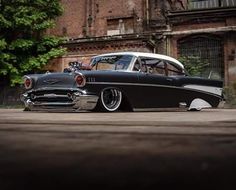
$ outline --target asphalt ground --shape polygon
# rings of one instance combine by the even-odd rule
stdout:
[[[236,190],[236,110],[230,109],[212,109],[199,112],[175,111],[153,112],[145,112],[91,113],[87,112],[73,113],[37,112],[24,112],[19,109],[0,109],[0,190],[17,189],[123,189],[228,189]]]

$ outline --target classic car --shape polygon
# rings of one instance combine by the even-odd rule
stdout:
[[[101,111],[113,112],[119,110],[123,111],[152,110],[167,108],[183,108],[187,110],[200,110],[204,108],[217,107],[223,99],[222,93],[223,81],[196,77],[192,77],[188,75],[183,65],[177,60],[171,57],[163,55],[151,53],[131,52],[114,53],[104,54],[92,57],[89,65],[85,66],[83,64],[74,62],[61,73],[57,73],[33,74],[24,76],[24,81],[25,93],[21,95],[21,99],[24,103],[27,110],[58,109]]]

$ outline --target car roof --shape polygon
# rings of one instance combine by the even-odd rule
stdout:
[[[169,61],[175,64],[183,69],[184,69],[184,67],[182,63],[181,63],[177,60],[176,59],[169,56],[164,55],[160,54],[153,53],[137,52],[116,52],[112,53],[102,54],[92,57],[94,58],[102,56],[120,55],[132,55],[138,57],[148,57],[160,59]]]

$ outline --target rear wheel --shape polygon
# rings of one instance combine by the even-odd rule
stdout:
[[[103,111],[106,111],[113,112],[118,110],[121,104],[122,100],[122,92],[120,90],[113,88],[109,88],[102,90],[100,97],[100,104],[102,108]]]

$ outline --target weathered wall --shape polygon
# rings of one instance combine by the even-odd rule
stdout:
[[[232,33],[229,33],[225,38],[225,62],[227,62],[227,69],[224,71],[226,72],[225,75],[229,77],[226,78],[228,79],[227,83],[231,83],[236,82],[236,32]]]
[[[106,41],[102,41],[94,43],[87,42],[82,44],[80,43],[75,43],[69,44],[67,45],[69,50],[68,54],[60,58],[54,60],[50,62],[45,69],[47,70],[56,71],[61,71],[66,67],[67,67],[69,62],[74,61],[81,61],[85,63],[89,63],[91,57],[99,54],[115,52],[127,51],[148,52],[153,52],[153,47],[150,46],[145,42],[139,39],[135,40],[136,39],[129,39],[122,41],[110,40]]]
[[[171,26],[171,31],[167,36],[167,40],[169,45],[166,53],[174,57],[178,57],[178,40],[182,38],[187,38],[193,36],[203,35],[207,37],[215,36],[221,40],[222,51],[219,56],[223,56],[218,59],[222,59],[222,63],[224,71],[224,81],[226,85],[236,80],[236,66],[235,68],[236,62],[235,58],[236,44],[236,33],[235,29],[236,23],[236,18],[229,16],[220,17],[216,16],[221,13],[208,13],[208,19],[206,16],[206,12],[204,16],[199,15],[199,22],[197,18],[196,20],[196,15],[189,15],[188,18],[195,18],[193,19],[187,19],[183,16],[178,18],[173,18]]]
[[[51,33],[60,36],[66,36],[71,38],[78,37],[83,37],[83,28],[85,21],[85,17],[86,13],[85,4],[86,0],[61,0],[62,3],[64,8],[64,12],[63,15],[56,20],[56,24],[55,28],[49,31]]]
[[[225,69],[225,80],[226,84],[230,81],[235,80],[235,61],[234,57],[236,39],[235,34],[235,28],[232,32],[226,31],[215,31],[222,27],[236,27],[236,20],[234,16],[225,16],[225,9],[218,13],[213,13],[214,17],[207,10],[197,16],[192,15],[191,11],[187,11],[188,7],[187,0],[169,0],[165,1],[159,0],[69,0],[61,0],[65,10],[63,15],[57,21],[56,28],[48,32],[61,36],[65,36],[71,39],[82,39],[80,38],[92,39],[87,43],[82,43],[75,40],[70,41],[67,45],[69,51],[68,55],[60,59],[54,60],[48,68],[51,70],[53,69],[58,71],[62,70],[69,61],[86,57],[86,61],[90,57],[102,53],[122,51],[135,51],[154,52],[169,55],[178,58],[178,40],[184,37],[201,34],[208,35],[215,35],[222,39],[222,48],[223,62]],[[150,41],[132,38],[128,40],[124,40],[118,37],[116,40],[109,40],[99,41],[93,37],[104,37],[115,34],[118,35],[136,35],[145,34],[150,35]],[[183,14],[183,16],[173,22],[166,18],[169,12],[178,15],[178,11],[186,11],[187,15]],[[151,42],[156,48],[150,47],[149,42]]]
[[[57,19],[56,27],[49,32],[61,36],[66,36],[70,38],[79,38],[89,36],[102,36],[107,35],[107,21],[114,19],[120,19],[131,18],[132,22],[131,27],[135,30],[140,30],[140,25],[139,23],[143,21],[145,5],[144,0],[118,0],[114,1],[108,0],[70,0],[69,2],[66,0],[61,0],[64,7],[64,13],[61,17]]]

